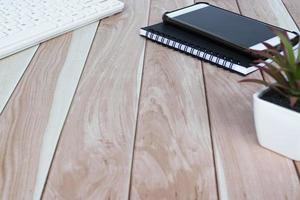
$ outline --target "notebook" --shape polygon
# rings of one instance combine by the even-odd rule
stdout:
[[[140,35],[146,37],[146,38],[163,45],[179,51],[190,55],[207,62],[212,63],[218,66],[228,70],[236,72],[243,75],[247,75],[259,69],[251,63],[253,63],[253,59],[244,54],[220,45],[207,38],[203,37],[191,32],[189,32],[171,25],[162,23],[161,23],[146,27],[140,29]]]

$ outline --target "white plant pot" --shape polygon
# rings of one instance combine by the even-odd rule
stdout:
[[[300,113],[294,111],[280,106],[266,101],[259,98],[268,90],[264,90],[253,95],[254,105],[254,117],[258,140],[262,146],[275,152],[283,155],[291,159],[295,160],[300,161]]]

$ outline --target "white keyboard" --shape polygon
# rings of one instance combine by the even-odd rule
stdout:
[[[91,23],[119,12],[124,8],[124,3],[117,0],[0,0],[0,59],[20,51],[67,32]]]

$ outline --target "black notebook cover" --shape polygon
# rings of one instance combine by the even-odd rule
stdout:
[[[183,30],[174,26],[162,23],[142,28],[139,34],[149,39],[171,48],[182,52],[187,53],[200,59],[209,62],[226,69],[237,72],[243,75],[246,75],[257,70],[257,67],[252,65],[253,61],[250,57],[242,53],[240,53],[235,50],[227,48],[218,44],[209,39],[200,36],[194,33]]]

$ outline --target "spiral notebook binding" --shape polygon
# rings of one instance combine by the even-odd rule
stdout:
[[[204,49],[200,47],[196,47],[191,44],[181,41],[179,41],[175,38],[170,37],[172,36],[164,36],[164,34],[158,33],[156,31],[152,30],[150,31],[146,31],[145,37],[151,40],[167,46],[172,48],[192,55],[199,58],[218,65],[225,68],[230,69],[232,69],[234,64],[231,60],[224,57],[222,57],[216,56],[214,52],[208,52]]]

